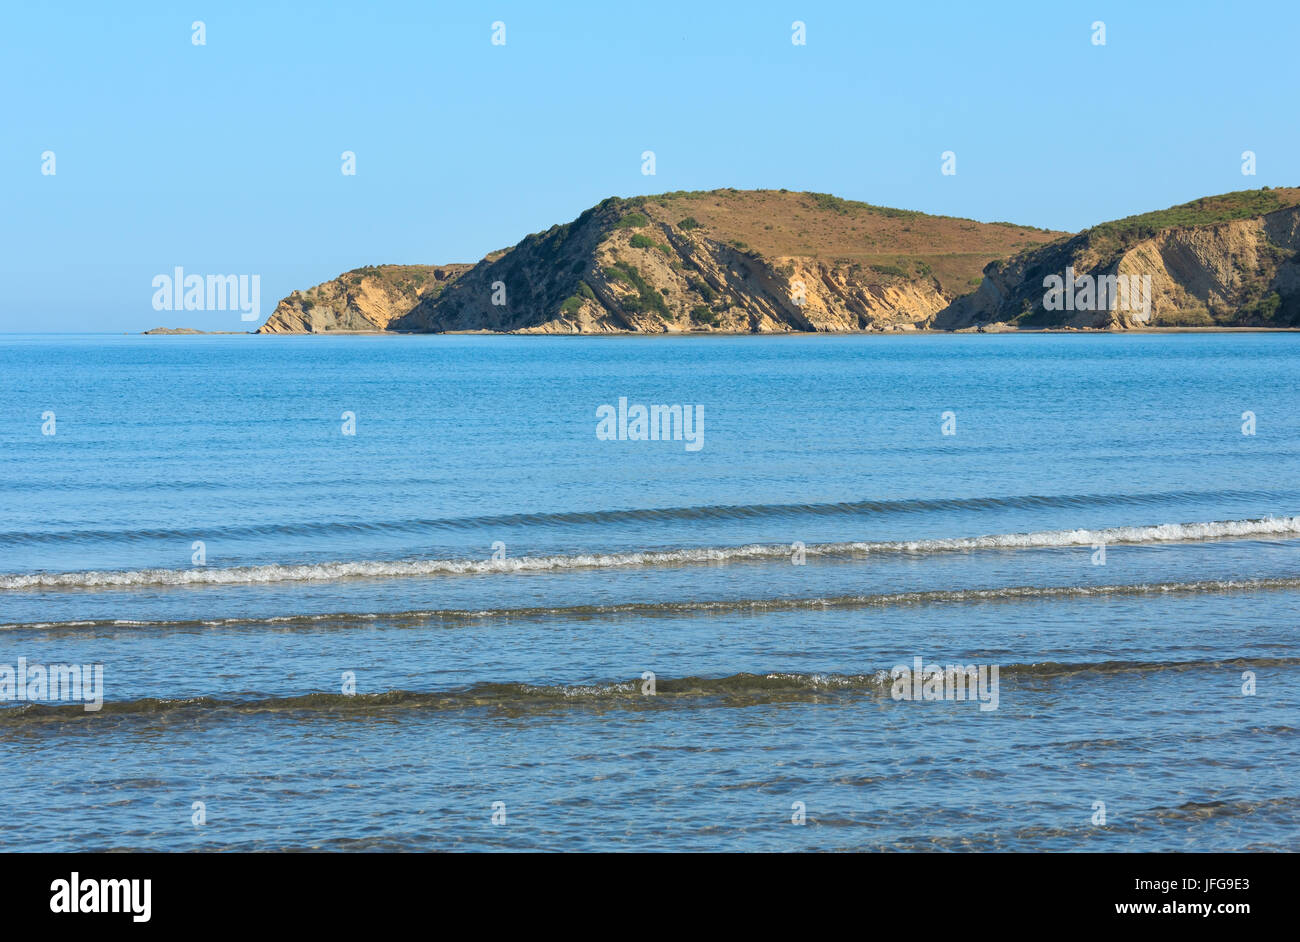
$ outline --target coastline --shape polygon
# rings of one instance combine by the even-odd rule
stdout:
[[[1270,333],[1298,333],[1300,327],[1213,327],[1128,328],[1124,329],[1099,328],[967,329],[953,330],[915,329],[899,330],[819,331],[666,331],[654,332],[632,331],[610,331],[563,333],[545,333],[530,331],[463,330],[459,331],[404,331],[386,330],[364,331],[342,330],[324,332],[280,333],[261,334],[256,331],[222,331],[174,330],[166,332],[142,331],[128,336],[249,336],[272,337],[380,336],[395,337],[430,336],[500,336],[552,338],[573,337],[637,337],[641,338],[875,336],[889,337],[910,336],[1027,335],[1044,334],[1067,335],[1136,335]]]

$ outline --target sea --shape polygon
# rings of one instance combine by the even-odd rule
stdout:
[[[0,850],[707,851],[1296,851],[1300,841],[1300,335],[1283,333],[629,337],[0,335]]]

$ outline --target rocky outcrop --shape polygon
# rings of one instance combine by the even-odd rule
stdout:
[[[1300,323],[1300,189],[1276,189],[1227,194],[1092,228],[1072,237],[988,264],[978,290],[955,301],[936,317],[935,326],[946,330],[998,324],[1019,328],[1087,328],[1118,329],[1179,326],[1294,327]],[[1144,288],[1140,303],[1099,287],[1112,277]],[[1057,280],[1091,289],[1087,296],[1074,293],[1083,303],[1061,304],[1053,293]]]
[[[142,332],[142,335],[150,336],[155,335],[167,336],[174,335],[244,335],[251,331],[207,331],[199,329],[183,327],[173,328],[159,326]]]
[[[358,269],[281,301],[259,333],[396,330],[414,332],[485,331],[526,333],[884,331],[912,330],[1121,329],[1139,327],[1300,325],[1300,189],[1268,189],[1226,194],[1097,226],[1076,235],[885,208],[815,193],[722,190],[606,200],[570,222],[533,235],[472,265],[384,266]]]
[[[437,297],[445,287],[473,266],[464,263],[436,266],[406,266],[394,265],[372,266],[355,269],[305,291],[296,291],[280,301],[273,313],[255,333],[305,333],[375,331],[387,330],[394,320],[401,318],[422,302]]]
[[[528,237],[508,252],[479,264],[436,298],[425,299],[391,328],[412,331],[490,330],[529,333],[687,332],[692,331],[761,332],[891,330],[924,328],[964,290],[984,263],[1016,245],[1039,244],[1057,235],[1046,231],[891,210],[814,194],[773,191],[720,191],[605,201],[568,223]],[[802,239],[808,253],[787,251]]]

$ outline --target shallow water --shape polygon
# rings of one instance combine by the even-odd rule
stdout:
[[[102,664],[104,704],[0,702],[0,847],[15,848],[660,849],[1296,849],[1300,792],[1300,605],[1300,338],[1292,334],[653,338],[0,336],[0,694],[7,665]],[[703,441],[600,441],[596,409],[619,402],[701,406]],[[998,667],[997,700],[895,700],[890,668],[923,664]]]

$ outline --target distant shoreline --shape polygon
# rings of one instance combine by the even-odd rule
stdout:
[[[909,336],[1030,335],[1045,334],[1068,335],[1134,335],[1268,333],[1298,333],[1300,327],[1185,327],[1112,329],[1107,328],[965,329],[953,330],[914,329],[900,330],[822,331],[666,331],[653,333],[638,331],[609,331],[574,333],[540,333],[521,331],[466,330],[433,332],[380,330],[368,331],[341,330],[321,332],[259,334],[255,331],[208,331],[193,329],[150,329],[130,336],[229,336],[294,337],[367,336],[405,337],[424,336],[487,336],[552,338],[599,337],[676,338],[699,337],[746,337],[879,336],[886,337]]]
[[[142,335],[157,335],[161,336],[180,335],[202,335],[207,334],[228,335],[251,334],[255,331],[208,331],[192,328],[181,327],[177,328],[156,327],[141,332]]]

